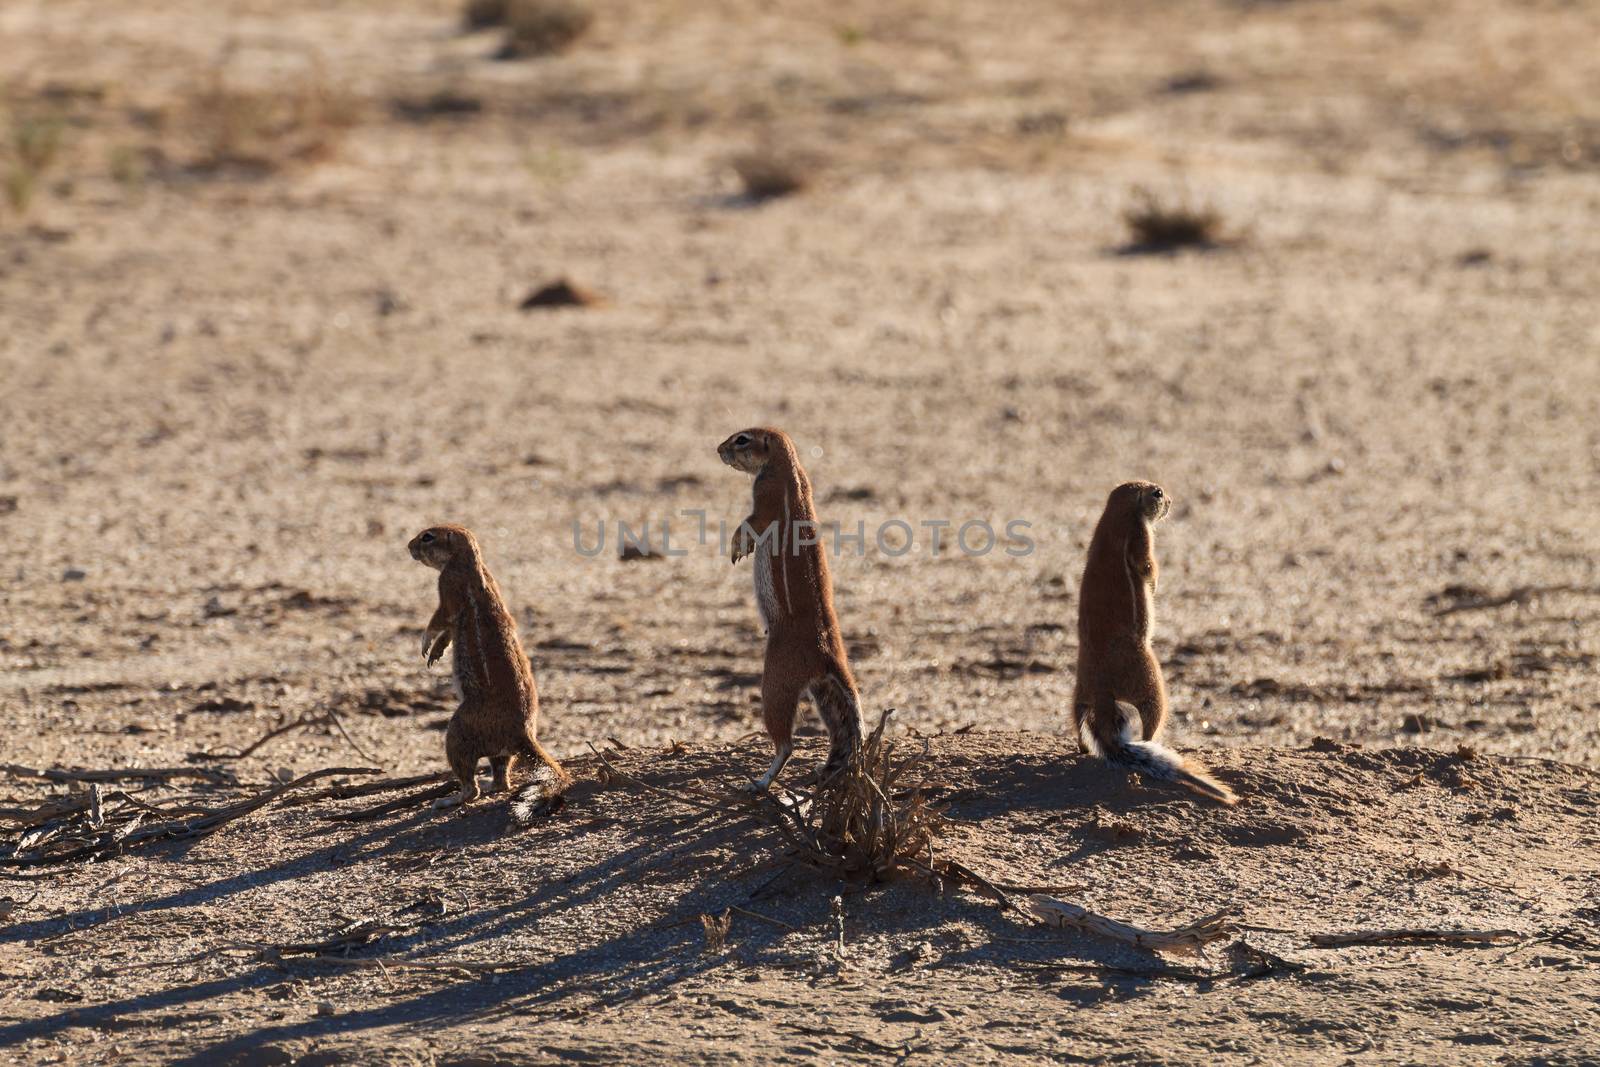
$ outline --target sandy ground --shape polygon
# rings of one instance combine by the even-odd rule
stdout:
[[[1335,1062],[1583,1062],[1592,1057],[1600,944],[1596,776],[1580,769],[1402,749],[1383,752],[1255,749],[1228,754],[1218,769],[1247,799],[1231,812],[1119,783],[1051,737],[996,734],[938,738],[925,772],[954,820],[939,849],[997,881],[1058,888],[1114,917],[1168,928],[1229,907],[1244,928],[1230,950],[1174,961],[1084,935],[1037,927],[970,894],[912,883],[842,894],[842,945],[830,902],[837,885],[782,864],[783,842],[737,803],[703,814],[629,786],[579,786],[568,809],[528,832],[508,833],[504,807],[481,805],[459,819],[407,813],[353,826],[327,822],[328,805],[269,816],[167,856],[111,860],[78,879],[42,887],[56,915],[17,921],[0,935],[0,966],[22,991],[0,1032],[20,1062],[83,1059],[186,1063],[503,1062],[694,1060],[705,1062],[944,1061]],[[742,749],[692,747],[676,753],[620,753],[614,763],[653,786],[731,790],[746,765]],[[1528,939],[1512,945],[1312,947],[1310,933],[1438,926],[1511,931]],[[397,927],[347,953],[389,966],[354,967],[341,951],[260,960],[261,946],[315,943],[365,919]],[[396,959],[505,967],[493,974],[407,970]],[[733,911],[726,945],[710,948],[699,917]]]
[[[774,422],[799,441],[825,519],[869,534],[835,561],[839,610],[866,701],[923,734],[967,728],[938,758],[966,759],[959,849],[1093,892],[1112,915],[1176,920],[1244,901],[1256,924],[1303,933],[1356,922],[1487,922],[1541,938],[1594,921],[1593,775],[1533,758],[1599,767],[1600,315],[1599,17],[1589,5],[1297,3],[918,5],[598,5],[595,28],[566,56],[506,63],[444,3],[51,3],[0,7],[9,175],[27,122],[61,123],[60,145],[22,214],[0,207],[0,762],[37,767],[210,766],[279,725],[333,707],[355,743],[322,724],[292,732],[227,767],[249,785],[339,764],[413,775],[438,769],[450,685],[415,654],[433,583],[404,542],[438,520],[472,525],[523,625],[544,697],[543,740],[565,757],[607,738],[657,754],[677,739],[729,776],[765,765],[756,697],[761,641],[746,573],[695,534],[745,514],[748,484],[713,455],[733,429]],[[781,1027],[799,1019],[949,1056],[1170,1058],[1581,1059],[1594,949],[1394,949],[1310,953],[1312,971],[1240,985],[1076,978],[1018,969],[1020,937],[1048,958],[1101,951],[1081,936],[1022,928],[987,906],[902,885],[850,905],[859,956],[826,955],[828,887],[799,880],[780,904],[795,931],[740,918],[729,958],[700,959],[697,926],[638,932],[748,895],[739,828],[680,825],[609,790],[583,796],[549,827],[502,839],[498,806],[452,821],[400,817],[340,835],[309,811],[265,815],[197,845],[6,887],[0,1053],[24,1061],[216,1057],[261,1046],[388,1049],[396,1059],[496,1057],[839,1056],[867,1049]],[[1249,803],[1226,815],[1162,794],[1122,793],[1065,754],[1078,569],[1105,492],[1132,476],[1159,480],[1178,502],[1157,540],[1163,572],[1156,641],[1173,697],[1172,737],[1249,785]],[[529,962],[522,972],[451,983],[212,959],[91,980],[92,961],[166,962],[223,944],[325,935],[339,913],[382,914],[458,882],[469,887],[408,944]],[[1138,255],[1122,216],[1141,190],[1217,211],[1223,240],[1211,250]],[[812,183],[799,195],[759,204],[742,198],[729,160],[748,151],[801,158]],[[1027,554],[933,552],[924,522],[1026,522]],[[1495,785],[1396,789],[1462,746],[1477,750]],[[617,523],[669,525],[681,558],[619,561]],[[563,276],[607,298],[595,308],[520,311],[527,292]],[[1144,836],[1084,847],[1087,805],[1111,806]],[[904,556],[880,550],[872,533],[894,519],[918,530]],[[0,806],[28,808],[62,788],[16,778]],[[1300,835],[1258,848],[1227,833],[1280,821]],[[655,872],[672,847],[705,861],[689,873]],[[1471,876],[1411,878],[1414,861],[1453,863]],[[940,966],[883,962],[926,941]],[[435,857],[425,877],[391,869],[412,853]],[[1307,752],[1317,736],[1360,750]],[[1292,934],[1259,934],[1288,956]]]

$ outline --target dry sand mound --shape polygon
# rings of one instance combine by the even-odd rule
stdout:
[[[584,777],[564,811],[526,832],[511,831],[503,804],[483,802],[457,817],[412,807],[358,823],[328,818],[372,806],[372,797],[268,808],[188,846],[165,844],[6,888],[16,904],[0,937],[0,970],[12,987],[37,991],[0,1009],[0,1045],[19,1061],[47,1062],[59,1051],[130,1062],[237,1063],[632,1061],[654,1058],[774,1062],[840,1058],[1000,1060],[1110,1058],[1180,1062],[1278,1060],[1294,1049],[1367,1054],[1381,1062],[1502,1059],[1576,1063],[1591,1055],[1600,958],[1600,781],[1594,772],[1553,763],[1421,750],[1266,750],[1205,754],[1245,801],[1230,811],[1115,776],[1054,740],[1026,734],[934,737],[923,771],[952,820],[935,849],[1013,891],[1039,887],[1119,919],[1167,928],[1228,908],[1238,931],[1197,959],[1165,958],[1083,933],[1038,926],[968,890],[906,879],[885,887],[842,886],[788,861],[780,838],[746,803],[700,811],[663,795],[686,784],[730,791],[757,759],[742,747],[617,752],[609,757],[626,779]],[[1311,935],[1388,928],[1508,931],[1496,943],[1314,946]],[[725,945],[701,917],[728,918]]]

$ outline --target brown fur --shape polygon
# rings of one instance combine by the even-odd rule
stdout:
[[[821,540],[810,483],[788,435],[774,428],[754,428],[732,435],[717,448],[720,458],[731,467],[754,475],[752,511],[734,534],[731,558],[734,563],[753,552],[757,605],[768,632],[762,683],[763,718],[777,753],[768,773],[752,785],[760,791],[770,787],[792,752],[792,731],[801,695],[810,694],[830,735],[830,753],[821,775],[828,778],[857,753],[862,737],[860,702],[833,605],[831,579],[824,546],[805,542]]]
[[[1159,486],[1146,482],[1128,482],[1113,490],[1091,541],[1080,594],[1078,631],[1079,643],[1077,674],[1073,705],[1073,724],[1081,745],[1117,765],[1181,784],[1194,791],[1229,805],[1237,801],[1231,790],[1157,741],[1167,714],[1167,697],[1161,668],[1151,645],[1158,568],[1154,550],[1153,525],[1170,511],[1170,500]]]
[[[425,629],[422,652],[430,665],[440,657],[448,645],[453,647],[453,672],[461,702],[446,731],[446,756],[461,786],[459,797],[440,802],[440,806],[469,803],[479,796],[476,774],[479,759],[488,758],[493,768],[495,793],[509,789],[509,773],[519,756],[542,763],[531,783],[513,799],[512,814],[521,822],[556,806],[559,797],[571,783],[570,776],[536,739],[539,704],[532,668],[498,586],[485,565],[475,535],[460,525],[439,525],[420,532],[407,546],[413,558],[439,570],[439,605]]]

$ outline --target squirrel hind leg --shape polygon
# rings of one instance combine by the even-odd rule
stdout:
[[[774,758],[768,770],[762,777],[747,784],[746,789],[752,793],[763,793],[768,791],[791,756],[793,751],[792,741],[786,741],[778,744]]]
[[[493,784],[490,792],[495,793],[506,792],[510,790],[510,774],[514,766],[516,758],[514,753],[501,756],[491,757],[490,763],[493,773]]]

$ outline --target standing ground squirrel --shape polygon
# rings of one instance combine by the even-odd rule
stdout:
[[[538,698],[531,665],[519,638],[516,623],[484,561],[475,535],[460,525],[440,525],[424,530],[408,543],[411,557],[439,571],[439,605],[425,629],[422,652],[431,665],[453,644],[453,674],[461,702],[446,731],[446,757],[462,788],[459,796],[438,801],[438,808],[470,803],[480,795],[475,774],[479,759],[488,757],[494,773],[494,792],[509,790],[509,773],[518,755],[539,761],[532,780],[512,799],[512,817],[523,823],[558,806],[559,798],[573,780],[537,741]]]
[[[1113,490],[1091,541],[1080,594],[1078,631],[1079,645],[1072,720],[1081,745],[1113,764],[1176,783],[1228,805],[1237,802],[1235,794],[1200,768],[1186,764],[1182,757],[1156,740],[1168,711],[1162,671],[1151,644],[1158,569],[1154,552],[1153,524],[1169,513],[1170,500],[1159,486],[1146,482],[1128,482]]]
[[[821,545],[811,486],[790,438],[777,428],[754,428],[734,434],[717,447],[720,458],[732,468],[754,475],[752,512],[734,534],[731,559],[735,563],[760,548],[753,565],[756,604],[768,633],[761,693],[765,725],[777,751],[765,776],[751,784],[759,792],[769,788],[793,752],[792,731],[800,696],[808,693],[819,711],[830,736],[830,753],[820,775],[824,780],[837,771],[858,751],[862,736],[860,701],[833,606],[831,579],[825,553]]]

